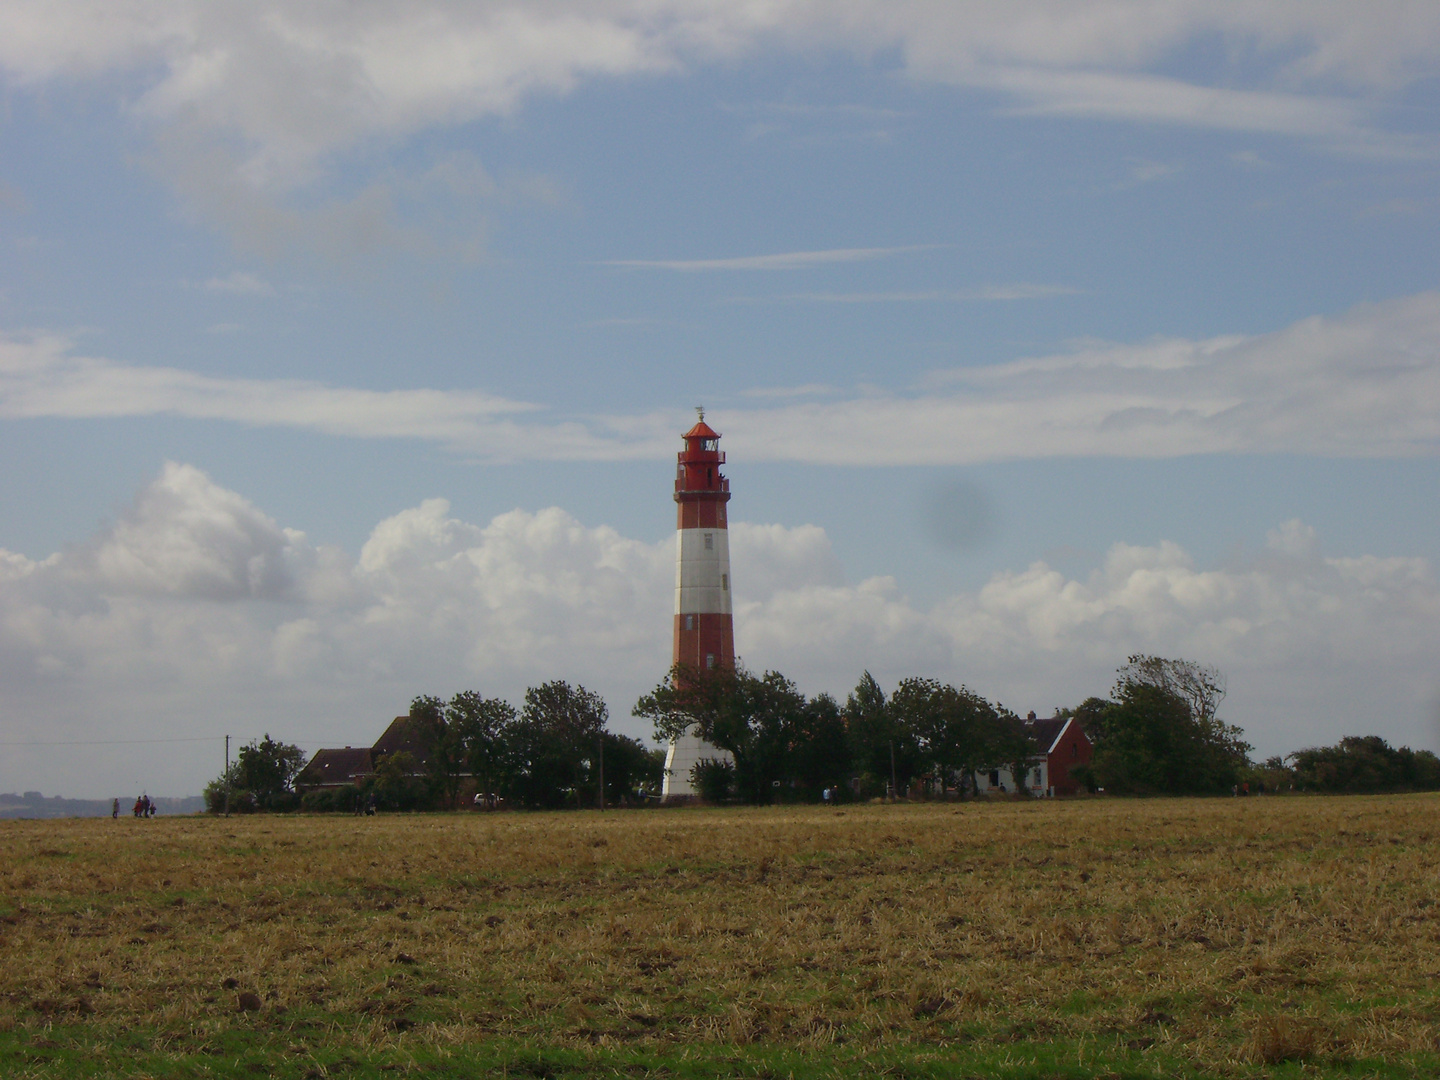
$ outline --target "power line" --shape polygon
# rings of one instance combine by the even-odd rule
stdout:
[[[94,740],[64,741],[0,741],[0,746],[10,747],[84,746],[145,744],[219,741],[225,738],[222,734],[216,736],[198,737]]]

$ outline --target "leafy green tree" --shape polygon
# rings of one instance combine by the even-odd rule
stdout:
[[[945,780],[968,777],[978,770],[1025,760],[1033,751],[1014,717],[964,686],[958,688],[927,678],[907,678],[900,683],[890,701],[890,709],[900,726],[914,733],[921,758],[927,767]]]
[[[384,757],[376,768],[375,773],[368,783],[368,792],[373,792],[380,808],[390,810],[409,810],[422,808],[426,799],[425,784],[417,774],[419,766],[413,754],[408,751],[398,751]]]
[[[485,698],[474,690],[457,693],[446,707],[446,717],[462,748],[465,763],[474,779],[477,791],[487,802],[503,788],[505,775],[510,767],[511,733],[519,715],[509,702],[498,698]]]
[[[718,758],[701,758],[692,765],[689,778],[693,789],[703,801],[712,805],[719,805],[728,801],[735,791],[735,767],[732,760]]]
[[[224,807],[228,793],[230,807],[233,812],[247,812],[258,809],[289,809],[298,803],[293,786],[295,778],[305,766],[306,756],[300,747],[273,740],[267,732],[262,740],[255,740],[239,749],[235,763],[203,789],[208,810],[219,813]]]
[[[1093,699],[1085,704],[1091,718],[1085,726],[1096,747],[1087,778],[1110,791],[1142,793],[1155,792],[1192,793],[1228,791],[1237,781],[1240,770],[1247,765],[1249,748],[1239,728],[1219,720],[1216,710],[1223,695],[1223,679],[1215,671],[1187,661],[1174,661],[1148,656],[1134,656],[1119,670],[1113,701],[1101,707]]]
[[[593,775],[608,717],[608,708],[601,697],[581,686],[571,687],[567,682],[556,680],[527,690],[519,721],[511,727],[510,744],[514,766],[509,787],[514,796],[527,806],[561,806],[570,792],[577,807],[594,802],[595,791]]]
[[[897,718],[877,681],[867,669],[847,699],[843,712],[852,767],[859,772],[866,790],[873,792],[888,790],[893,778],[897,790],[906,787],[921,768],[921,755],[916,732]]]
[[[807,701],[790,680],[771,670],[758,677],[741,668],[694,670],[677,664],[655,690],[639,699],[632,714],[652,721],[658,741],[676,740],[691,730],[714,746],[730,751],[735,761],[737,791],[749,802],[769,802],[774,781],[787,779],[792,739],[802,722]]]
[[[435,696],[421,695],[412,700],[409,716],[415,730],[419,732],[425,746],[424,769],[426,785],[432,804],[451,810],[457,805],[467,763],[467,754],[461,732],[453,723],[447,703]]]
[[[604,774],[605,796],[607,804],[628,805],[632,800],[659,796],[664,774],[664,750],[648,747],[640,740],[607,731],[604,735]]]
[[[1393,748],[1380,736],[1355,737],[1345,737],[1334,747],[1307,748],[1289,755],[1297,785],[1303,789],[1334,792],[1368,792],[1440,790],[1440,758],[1430,751],[1415,751],[1408,747]]]
[[[845,720],[840,707],[829,694],[821,694],[809,700],[801,710],[792,729],[790,739],[790,775],[801,784],[809,798],[818,800],[824,788],[841,788],[851,774],[851,759]]]
[[[262,741],[254,741],[240,748],[237,755],[236,778],[239,787],[255,794],[258,799],[262,800],[293,791],[293,781],[306,764],[306,755],[299,747],[273,740],[267,732]]]

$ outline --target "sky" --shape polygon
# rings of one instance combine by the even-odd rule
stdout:
[[[10,0],[0,10],[0,788],[81,797],[195,793],[222,768],[224,747],[270,734],[306,748],[369,744],[414,696],[472,689],[520,702],[527,686],[562,678],[604,694],[615,730],[649,736],[629,710],[668,667],[674,572],[673,454],[701,404],[729,456],[737,649],[745,664],[842,697],[868,668],[887,689],[911,674],[961,683],[1023,715],[1103,696],[1132,652],[1213,664],[1229,681],[1221,716],[1244,729],[1257,758],[1366,733],[1440,750],[1440,8],[1431,2],[936,3],[917,0],[657,0],[304,4],[267,0]]]

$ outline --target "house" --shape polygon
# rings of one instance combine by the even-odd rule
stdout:
[[[356,785],[373,774],[386,758],[401,751],[410,753],[415,761],[411,775],[423,775],[429,754],[425,733],[421,725],[407,714],[395,718],[371,747],[318,750],[294,781],[297,791]]]
[[[299,791],[355,785],[364,777],[374,773],[371,748],[355,748],[348,747],[341,749],[320,749],[295,778],[295,788]]]
[[[408,752],[415,761],[415,774],[423,774],[429,758],[429,742],[421,723],[408,715],[396,716],[369,751],[377,769],[386,757],[399,752]]]
[[[1021,724],[1038,750],[1029,760],[1022,780],[1024,789],[1037,796],[1078,794],[1081,784],[1070,775],[1075,766],[1089,764],[1093,755],[1093,744],[1079,723],[1072,717],[1057,716],[1040,720],[1032,710]],[[1020,789],[1008,767],[976,773],[976,793],[983,794],[993,791],[1015,792]]]

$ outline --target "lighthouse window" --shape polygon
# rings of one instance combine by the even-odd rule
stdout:
[[[722,574],[722,591],[728,591],[728,574]]]
[[[705,665],[707,669],[713,669],[715,666],[715,658],[714,654],[706,654],[706,661]]]
[[[685,630],[690,631],[694,629],[694,615],[685,615],[685,622],[684,626]]]
[[[708,533],[704,535],[704,546],[705,550],[713,550],[713,534]]]

